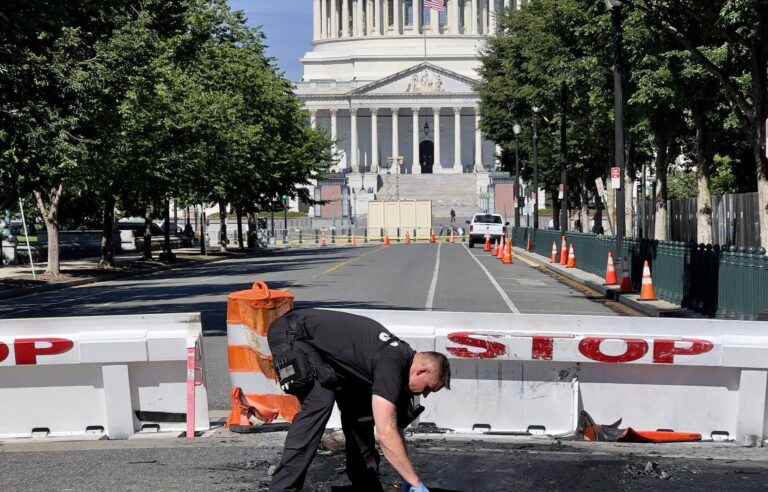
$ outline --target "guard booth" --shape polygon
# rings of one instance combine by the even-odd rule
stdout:
[[[380,238],[385,235],[391,238],[405,237],[406,232],[416,239],[429,240],[432,228],[432,201],[373,201],[369,203],[368,218],[368,237],[373,239]]]

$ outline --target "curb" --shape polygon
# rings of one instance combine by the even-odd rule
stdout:
[[[202,265],[231,258],[236,256],[229,257],[219,257],[180,264],[172,264],[160,265],[142,270],[138,271],[116,272],[97,277],[75,280],[68,282],[64,282],[57,284],[50,284],[32,287],[26,287],[11,289],[7,292],[0,291],[0,300],[16,298],[32,294],[45,293],[57,291],[69,288],[120,279],[133,277],[165,271],[180,269],[196,265]],[[274,254],[274,249],[265,249],[257,252],[264,256]]]
[[[618,291],[618,287],[607,287],[603,284],[580,278],[563,269],[542,261],[530,254],[525,250],[515,246],[515,252],[542,267],[550,271],[567,278],[572,281],[598,292],[607,299],[612,300],[631,308],[649,317],[665,317],[680,318],[699,317],[682,308],[678,307],[669,309],[661,308],[648,303],[637,300],[633,294],[623,294]]]

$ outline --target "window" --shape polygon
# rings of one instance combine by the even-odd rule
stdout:
[[[492,215],[476,215],[474,221],[475,223],[494,224],[501,224],[502,220],[500,216]]]

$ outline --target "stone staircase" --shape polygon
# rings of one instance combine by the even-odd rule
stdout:
[[[477,178],[474,174],[432,174],[414,175],[406,174],[399,177],[399,195],[401,200],[430,200],[432,204],[432,213],[434,218],[446,218],[450,216],[450,210],[454,209],[458,218],[468,218],[479,211],[478,201]],[[396,200],[396,175],[383,175],[383,185],[376,194],[376,200]]]

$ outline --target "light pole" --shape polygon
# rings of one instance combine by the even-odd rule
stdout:
[[[519,154],[519,136],[522,130],[521,126],[517,122],[513,126],[513,131],[515,143],[515,183],[513,188],[513,192],[515,197],[515,220],[514,224],[516,229],[520,227],[520,177]]]
[[[565,235],[568,229],[568,194],[566,153],[567,155],[567,123],[566,119],[567,93],[567,86],[564,81],[561,85],[561,126],[560,130],[561,144],[561,184],[563,196],[560,205],[561,209],[560,214],[560,225],[561,235]]]
[[[533,149],[534,171],[534,214],[533,212],[534,220],[533,230],[534,234],[534,245],[535,243],[535,233],[539,226],[539,194],[538,171],[538,142],[539,138],[538,133],[538,113],[541,111],[539,107],[534,106],[532,109],[533,113]]]
[[[617,253],[621,258],[622,252],[622,245],[625,233],[625,222],[624,183],[625,161],[624,110],[623,79],[624,75],[622,47],[622,25],[623,17],[622,8],[624,3],[620,0],[604,0],[612,15],[613,27],[614,73],[615,130],[615,163],[620,175],[619,187],[616,191],[616,243]]]

